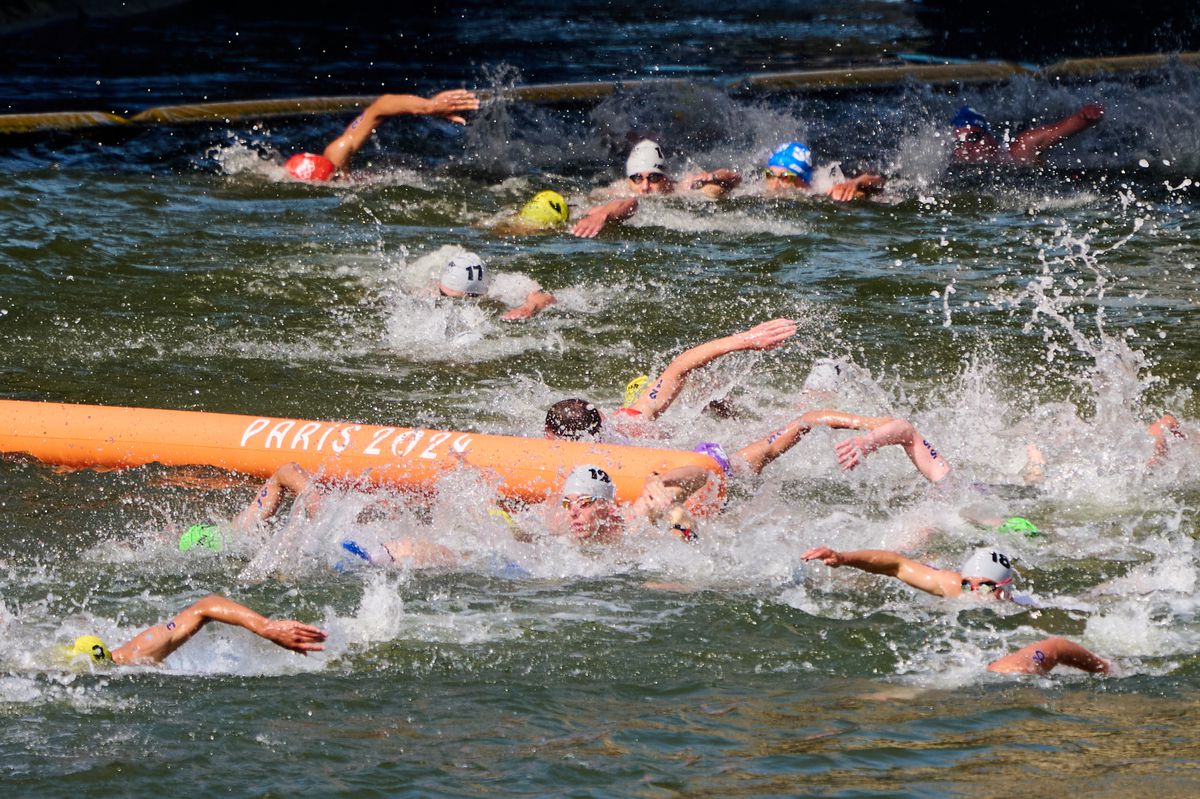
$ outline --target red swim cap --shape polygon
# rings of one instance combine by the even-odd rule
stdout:
[[[310,153],[303,153],[292,156],[285,164],[285,169],[294,177],[300,180],[323,181],[328,180],[335,170],[334,164],[328,159],[323,156]]]

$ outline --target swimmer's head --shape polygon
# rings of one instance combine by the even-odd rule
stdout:
[[[334,163],[323,156],[310,153],[301,153],[292,156],[285,164],[285,168],[295,179],[310,181],[325,181],[330,179],[335,170]]]
[[[802,385],[802,389],[807,391],[835,393],[844,385],[849,375],[848,363],[836,359],[822,358],[814,362]]]
[[[956,129],[969,128],[976,128],[985,133],[991,133],[987,119],[981,114],[971,107],[965,105],[960,107],[950,123],[952,127]]]
[[[178,543],[178,547],[181,552],[188,551],[197,547],[210,549],[214,551],[221,551],[223,547],[223,537],[217,525],[197,524],[189,527],[181,536]]]
[[[721,468],[726,475],[732,474],[732,465],[722,446],[718,443],[714,442],[702,442],[694,447],[692,451],[706,455],[713,459]]]
[[[633,189],[642,194],[669,193],[672,187],[665,170],[665,160],[660,146],[650,140],[642,140],[633,148],[626,162],[626,175]]]
[[[99,637],[91,635],[76,638],[70,652],[71,656],[85,656],[97,663],[108,663],[112,661],[112,656],[110,651]]]
[[[991,549],[983,548],[975,551],[964,562],[960,570],[964,592],[995,592],[1011,587],[1015,573],[1012,567],[1010,558],[1002,553]]]
[[[998,532],[1020,534],[1030,538],[1035,538],[1040,536],[1041,532],[1037,526],[1027,519],[1015,516],[1007,519],[997,528]]]
[[[444,268],[438,287],[441,294],[452,297],[479,296],[486,294],[487,288],[487,274],[483,263],[479,256],[470,252],[465,252],[451,258]]]
[[[813,168],[811,152],[806,145],[794,141],[785,144],[776,149],[768,159],[765,175],[769,188],[779,188],[783,185],[792,185],[807,186],[811,181]]]
[[[564,497],[583,496],[595,499],[612,501],[615,497],[615,485],[607,472],[598,466],[592,465],[581,465],[574,468],[568,476],[563,486],[562,493]]]
[[[593,404],[583,399],[573,398],[560,401],[551,406],[545,417],[545,433],[548,437],[572,440],[599,437],[603,422],[600,412]]]
[[[610,476],[604,469],[594,465],[581,465],[572,470],[563,485],[561,499],[562,506],[566,513],[572,535],[579,541],[593,543],[613,543],[620,535],[620,527],[614,510],[615,487]]]
[[[547,190],[537,193],[520,211],[518,216],[523,223],[540,228],[551,228],[568,222],[570,214],[568,205],[565,199],[556,192]]]

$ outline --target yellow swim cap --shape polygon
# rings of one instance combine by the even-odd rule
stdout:
[[[71,656],[84,655],[99,663],[112,662],[112,654],[100,638],[96,636],[89,635],[77,638],[71,650]]]
[[[644,374],[636,377],[629,381],[625,386],[624,399],[624,406],[627,407],[632,405],[636,402],[649,380],[649,376]]]
[[[569,219],[569,209],[566,200],[556,192],[547,190],[536,194],[521,210],[518,215],[521,220],[540,227],[551,227],[561,224],[565,224]]]

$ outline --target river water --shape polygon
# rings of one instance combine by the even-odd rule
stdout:
[[[282,158],[336,136],[345,118],[151,129],[121,136],[25,139],[0,148],[0,316],[4,398],[219,411],[537,436],[548,404],[578,394],[615,408],[630,377],[661,368],[684,347],[782,315],[798,319],[800,332],[784,349],[729,357],[695,376],[662,425],[666,446],[748,442],[813,405],[800,389],[815,358],[842,357],[853,377],[827,404],[908,418],[980,492],[932,493],[899,452],[880,452],[851,474],[838,470],[832,432],[817,430],[755,480],[733,484],[726,512],[703,523],[698,544],[644,538],[590,553],[553,538],[519,544],[487,513],[488,491],[469,473],[448,476],[431,506],[377,510],[379,495],[334,488],[310,518],[295,509],[215,553],[177,551],[179,531],[198,521],[225,522],[253,496],[255,481],[211,470],[62,471],[17,458],[0,462],[0,782],[16,795],[449,796],[1028,796],[1044,794],[1193,796],[1197,793],[1198,571],[1196,188],[1199,73],[1179,66],[1146,78],[1049,85],[1030,78],[951,94],[914,83],[881,93],[838,97],[728,96],[699,81],[690,91],[629,91],[586,110],[488,104],[464,131],[424,119],[389,122],[358,158],[352,179],[313,187],[284,179]],[[732,165],[751,177],[727,200],[653,199],[629,223],[588,242],[560,233],[512,238],[492,231],[538,189],[556,188],[580,211],[593,189],[618,177],[626,141],[648,132],[661,138],[675,167]],[[302,659],[235,629],[207,629],[159,668],[95,669],[63,665],[55,649],[91,632],[114,645],[212,591],[329,630],[328,650]],[[935,600],[886,578],[802,562],[801,552],[817,546],[890,548],[954,569],[972,546],[999,546],[1018,558],[1023,606]],[[1107,119],[1050,155],[1046,169],[1010,174],[948,168],[945,120],[965,101],[1016,127],[1066,114],[1089,99],[1105,103]],[[477,251],[494,270],[527,274],[559,298],[552,310],[524,324],[503,324],[486,307],[434,305],[413,293],[455,246]],[[754,172],[777,142],[806,139],[820,167],[875,165],[893,177],[879,202],[767,198]],[[1116,662],[1120,674],[1102,679],[1063,669],[1043,678],[989,675],[988,660],[1050,634],[1068,636]],[[471,553],[453,568],[344,569],[335,545],[346,533],[421,538]],[[419,76],[503,87],[533,58],[523,50],[455,71],[444,59]],[[1145,424],[1167,411],[1193,432],[1154,470]],[[976,509],[1031,518],[1045,535],[1015,539],[964,521]],[[695,29],[651,17],[643,30],[687,53],[688,29],[712,36],[718,22],[697,11]],[[855,46],[921,34],[887,18],[845,35]],[[81,108],[89,90],[58,91],[34,68],[29,96]],[[1045,482],[1031,490],[1019,477],[1029,443],[1046,453]],[[601,49],[573,60],[577,80],[612,77]],[[731,395],[736,419],[705,415],[707,401]],[[200,69],[170,86],[184,100],[200,80]],[[729,48],[754,38],[729,21]],[[283,92],[267,60],[259,78]],[[714,56],[715,72],[747,69]]]

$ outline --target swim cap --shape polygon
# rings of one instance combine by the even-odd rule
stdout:
[[[1011,517],[1004,522],[998,529],[999,532],[1008,533],[1020,533],[1030,538],[1039,537],[1041,534],[1039,528],[1028,520],[1022,517]]]
[[[782,168],[802,178],[806,183],[811,181],[812,173],[812,163],[811,152],[807,146],[799,142],[794,141],[783,145],[776,149],[769,158],[767,165]]]
[[[221,551],[223,547],[223,538],[217,525],[196,524],[188,528],[181,536],[178,543],[179,551],[183,552],[188,551],[196,547],[208,548],[214,551]]]
[[[822,358],[814,362],[802,385],[803,390],[835,392],[846,382],[848,375],[848,365],[844,362],[836,359]]]
[[[572,470],[563,485],[562,494],[566,496],[576,494],[600,499],[613,500],[615,496],[615,487],[608,473],[600,467],[592,465],[581,465]]]
[[[518,215],[520,219],[528,223],[542,227],[551,227],[566,223],[569,219],[570,214],[568,205],[565,199],[556,192],[547,190],[538,193],[521,209]]]
[[[649,380],[649,376],[644,374],[634,378],[627,383],[624,390],[624,406],[632,406],[638,399]]]
[[[480,296],[486,293],[486,272],[482,261],[476,253],[467,252],[452,257],[445,267],[439,284],[444,289],[461,292],[470,296]]]
[[[92,635],[77,637],[71,650],[71,656],[83,655],[99,663],[109,662],[113,659],[111,653],[100,638]]]
[[[300,180],[323,181],[328,180],[335,170],[334,163],[323,156],[310,153],[300,153],[289,158],[285,164],[285,169],[294,177]]]
[[[730,474],[732,470],[731,464],[721,445],[715,442],[701,442],[694,447],[692,451],[707,455],[715,461],[716,461],[726,475]]]
[[[976,127],[985,132],[990,132],[989,126],[985,117],[969,106],[961,106],[951,121],[951,126],[955,128]]]
[[[664,174],[665,159],[661,149],[657,143],[647,139],[640,142],[633,148],[627,160],[626,167],[626,176],[631,177],[639,174],[650,173]]]
[[[1011,559],[1002,553],[989,549],[984,548],[977,550],[969,556],[960,569],[960,574],[964,577],[980,577],[992,580],[999,584],[1004,585],[1012,582],[1014,574],[1011,564]]]

